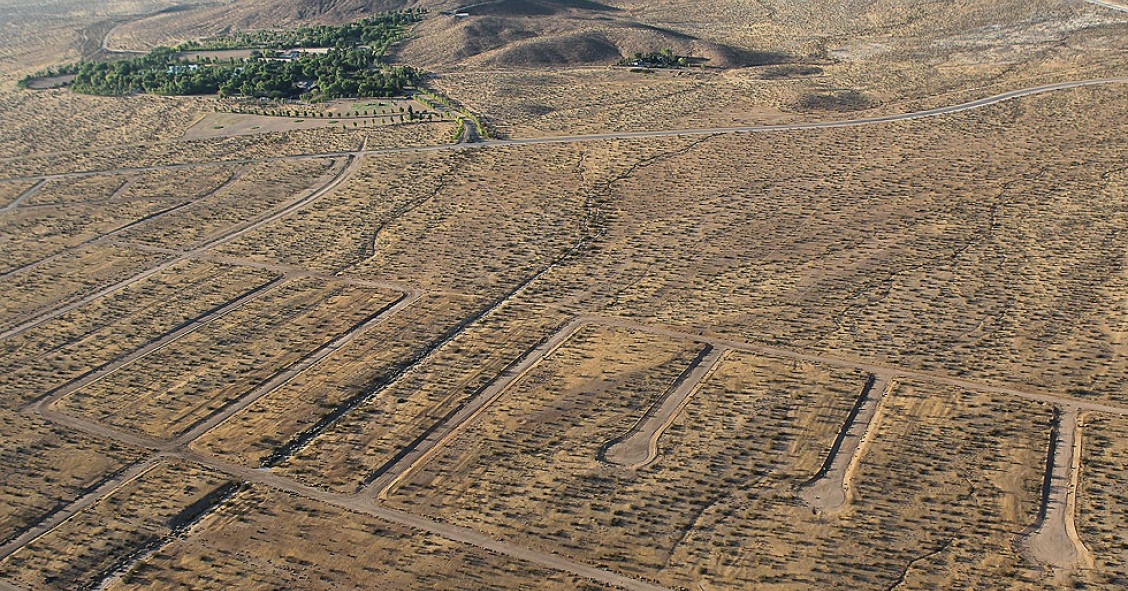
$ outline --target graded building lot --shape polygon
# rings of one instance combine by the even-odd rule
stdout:
[[[1128,473],[1124,470],[1128,462],[1128,420],[1122,416],[1112,416],[1089,412],[1083,419],[1083,452],[1076,520],[1077,532],[1094,559],[1094,570],[1072,574],[1076,580],[1086,584],[1086,588],[1121,589],[1128,585]]]
[[[6,394],[0,404],[13,408],[44,395],[74,379],[159,338],[164,334],[229,301],[259,289],[277,275],[268,271],[199,261],[181,263],[120,291],[59,316],[39,326],[0,342],[0,389]]]
[[[557,547],[590,563],[611,565],[614,570],[671,584],[688,585],[684,572],[673,578],[665,569],[683,552],[694,552],[700,522],[728,517],[742,506],[736,501],[769,493],[790,495],[793,488],[817,471],[864,380],[864,374],[736,352],[727,353],[656,441],[656,460],[636,469],[607,462],[605,454],[657,407],[703,350],[703,344],[620,328],[595,325],[584,327],[511,386],[496,403],[388,494],[390,504],[495,533],[505,531],[534,546]]]
[[[56,510],[75,499],[107,477],[140,458],[137,451],[50,424],[37,417],[30,417],[14,411],[0,410],[0,423],[6,436],[0,439],[0,456],[5,467],[5,477],[0,483],[0,544],[6,543]]]
[[[61,399],[56,405],[64,412],[83,415],[107,425],[160,438],[172,438],[215,413],[267,379],[295,363],[338,335],[344,334],[402,297],[399,293],[316,278],[297,278],[170,344]]]
[[[96,588],[119,567],[128,563],[130,556],[188,526],[231,486],[229,478],[213,471],[176,461],[159,464],[120,486],[107,496],[0,561],[0,576],[32,589],[70,591],[75,589]]]
[[[237,494],[189,530],[185,536],[168,544],[131,570],[107,591],[183,591],[208,588],[237,588],[250,591],[300,588],[312,591],[347,589],[370,590],[454,591],[493,588],[524,590],[595,591],[609,587],[416,531],[315,501],[253,485],[249,490]]]
[[[374,328],[358,335],[353,343],[339,350],[321,364],[304,372],[282,387],[270,393],[206,433],[192,444],[192,448],[227,460],[256,467],[266,462],[277,462],[289,456],[271,457],[277,453],[288,454],[298,450],[321,429],[328,428],[341,410],[354,406],[414,359],[425,355],[427,346],[460,322],[469,308],[480,305],[473,297],[432,295],[426,294]]]

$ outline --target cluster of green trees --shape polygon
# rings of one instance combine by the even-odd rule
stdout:
[[[423,10],[409,10],[384,13],[340,26],[321,25],[317,26],[306,26],[284,31],[257,31],[182,43],[176,48],[182,51],[244,49],[285,49],[301,47],[312,48],[346,48],[360,46],[367,46],[382,53],[390,44],[402,37],[407,26],[422,19]]]
[[[75,91],[92,94],[118,95],[136,91],[168,95],[216,94],[223,96],[320,99],[366,96],[395,96],[418,81],[421,73],[410,67],[381,65],[379,53],[365,46],[345,49],[337,49],[321,54],[305,54],[291,60],[247,59],[220,65],[202,65],[180,58],[176,50],[169,48],[159,48],[144,56],[111,62],[88,62],[81,65],[72,86]]]
[[[80,63],[73,63],[57,66],[49,67],[30,75],[28,75],[18,81],[16,84],[22,88],[28,88],[31,82],[37,79],[65,75],[76,74],[80,68]]]
[[[104,62],[84,62],[57,68],[46,75],[75,74],[72,89],[88,94],[117,95],[140,92],[169,95],[217,94],[231,96],[316,100],[365,96],[394,96],[418,82],[421,73],[412,67],[386,65],[382,58],[388,46],[405,34],[407,25],[422,19],[423,10],[408,10],[381,14],[343,25],[302,27],[292,30],[247,33],[184,44],[176,48],[160,47],[143,56]],[[219,62],[206,56],[191,60],[182,57],[184,51],[210,49],[283,49],[295,47],[330,47],[327,53],[302,53],[292,59],[272,59],[257,51],[249,59],[236,59]],[[25,86],[44,73],[20,81]]]
[[[650,68],[667,68],[684,67],[690,64],[691,58],[687,56],[682,56],[676,55],[671,49],[667,48],[660,51],[646,53],[636,52],[631,56],[620,61],[620,65]]]

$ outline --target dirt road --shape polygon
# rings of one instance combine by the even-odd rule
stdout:
[[[21,334],[54,318],[130,286],[186,260],[207,252],[209,250],[232,241],[256,229],[302,209],[335,189],[356,170],[360,161],[360,156],[350,155],[346,164],[339,172],[318,188],[306,192],[274,209],[242,223],[233,225],[208,241],[182,255],[173,257],[117,283],[101,289],[90,295],[37,316],[1,333],[0,340]]]
[[[1066,407],[1056,415],[1056,428],[1052,430],[1051,447],[1048,456],[1049,464],[1043,490],[1039,517],[1032,532],[1023,539],[1024,549],[1033,560],[1053,568],[1061,575],[1077,567],[1091,568],[1094,560],[1077,533],[1075,519],[1082,443],[1080,414],[1075,407]]]
[[[37,175],[16,176],[0,178],[0,182],[7,182],[61,178],[72,178],[111,174],[119,174],[238,164],[252,164],[295,159],[354,157],[360,155],[388,154],[470,149],[500,146],[573,143],[624,139],[769,132],[836,128],[862,126],[920,119],[972,110],[1023,97],[1056,91],[1092,86],[1128,83],[1128,76],[1054,83],[1015,90],[958,104],[920,111],[864,118],[833,121],[768,125],[642,131],[500,140],[487,140],[470,144],[451,144],[374,149],[370,150],[305,153],[256,158],[170,164]]]
[[[862,448],[862,443],[870,429],[881,402],[889,386],[891,379],[888,374],[871,374],[871,378],[863,390],[831,449],[821,470],[812,480],[801,487],[799,495],[809,506],[821,512],[832,513],[842,508],[847,503],[851,474],[850,467],[856,465]]]
[[[634,470],[640,469],[653,463],[658,457],[658,442],[662,435],[689,402],[693,395],[719,365],[728,348],[707,345],[700,356],[692,363],[673,385],[672,391],[668,392],[648,410],[634,427],[620,440],[607,448],[603,458],[607,461]]]

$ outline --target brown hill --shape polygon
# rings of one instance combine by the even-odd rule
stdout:
[[[532,67],[611,64],[637,51],[646,52],[669,48],[680,54],[704,58],[709,66],[728,67],[777,62],[783,58],[778,54],[755,52],[632,19],[628,4],[614,6],[591,0],[489,0],[464,4],[423,0],[248,0],[158,14],[121,25],[113,33],[109,44],[116,49],[140,49],[239,30],[278,28],[303,23],[340,23],[380,11],[420,7],[430,11],[430,16],[416,27],[411,38],[393,50],[394,60],[438,70],[467,66],[490,67]]]

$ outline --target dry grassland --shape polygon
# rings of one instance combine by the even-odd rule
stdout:
[[[69,591],[94,588],[133,556],[192,523],[201,511],[210,505],[208,497],[221,493],[229,482],[227,478],[212,471],[180,463],[160,464],[118,488],[111,494],[0,562],[0,575],[33,589]]]
[[[49,257],[92,241],[141,219],[157,215],[169,209],[172,205],[166,202],[144,201],[132,201],[128,203],[103,204],[84,206],[74,206],[63,209],[51,208],[22,208],[0,214],[0,232],[10,236],[20,236],[19,240],[8,245],[4,262],[3,273],[11,273]]]
[[[195,119],[212,110],[215,100],[209,98],[138,95],[125,98],[83,95],[65,89],[33,91],[0,88],[0,112],[5,112],[4,125],[0,130],[0,158],[9,159],[19,157],[26,159],[33,156],[112,145],[136,145],[143,142],[176,140]]]
[[[87,245],[68,252],[57,258],[23,272],[0,277],[0,291],[6,295],[0,302],[0,327],[9,328],[36,314],[79,299],[101,287],[117,282],[158,263],[163,259],[161,255],[111,246]]]
[[[27,156],[7,161],[0,173],[0,180],[49,174],[80,173],[142,167],[223,163],[236,163],[250,159],[269,159],[278,157],[355,150],[366,141],[370,149],[399,147],[413,145],[439,145],[450,142],[449,126],[439,124],[429,125],[397,125],[376,129],[329,128],[270,133],[253,136],[235,136],[223,138],[103,146],[81,151]]]
[[[335,161],[310,159],[257,164],[234,170],[226,169],[214,171],[219,178],[226,180],[216,190],[197,199],[192,204],[165,215],[158,224],[143,224],[116,235],[123,240],[168,248],[189,248],[208,241],[232,226],[251,219],[295,197],[306,189],[324,184],[340,171]]]
[[[211,430],[192,444],[194,448],[225,459],[254,466],[282,459],[289,453],[289,446],[299,450],[306,441],[328,426],[343,409],[358,405],[368,394],[373,393],[392,376],[400,372],[414,360],[426,354],[427,347],[458,323],[477,302],[472,297],[425,295],[408,307],[357,337],[354,342],[334,353],[323,362],[298,376],[291,382],[265,396]]]
[[[23,181],[21,182],[14,182],[0,183],[0,202],[4,207],[8,207],[23,195],[27,191],[34,188],[38,184],[37,181]],[[4,236],[3,240],[13,240],[17,237],[11,236]]]
[[[127,174],[113,174],[66,178],[61,177],[48,180],[41,189],[25,202],[27,206],[56,206],[60,208],[85,205],[97,205],[146,200],[182,202],[194,200],[209,194],[231,179],[240,168],[236,167],[208,167],[195,169],[150,171]]]
[[[40,2],[23,2],[16,0],[7,0],[3,6],[5,21],[0,29],[0,79],[77,59],[91,43],[94,30],[103,30],[112,19],[151,12],[174,4],[175,0],[104,0],[97,2],[80,2],[73,0],[47,0]],[[92,42],[99,45],[102,37],[98,36]]]
[[[98,49],[114,18],[163,6],[158,0],[75,3],[0,5],[0,109],[0,434],[0,543],[59,524],[0,561],[0,577],[30,591],[85,589],[596,589],[524,547],[678,589],[968,589],[1123,588],[1128,582],[1127,422],[1111,415],[1085,413],[1076,527],[1097,564],[1093,570],[1050,572],[1021,555],[1021,540],[1037,519],[1051,430],[1049,405],[895,377],[848,471],[848,501],[840,511],[816,512],[796,493],[819,472],[869,375],[862,372],[708,344],[715,337],[1121,405],[1128,404],[1128,109],[1121,84],[1057,91],[938,117],[854,127],[483,146],[345,157],[355,150],[450,144],[451,123],[358,127],[224,114],[235,103],[210,97],[101,97],[14,88],[17,75]],[[1122,76],[1128,63],[1128,16],[1075,0],[918,2],[613,0],[621,18],[788,57],[814,70],[756,67],[637,74],[618,68],[463,71],[459,62],[430,82],[513,138],[844,119],[914,111],[1055,81]],[[167,444],[159,463],[114,490],[107,484],[142,455],[31,416],[59,397],[58,410],[163,441],[228,417],[199,438]],[[317,199],[210,250],[33,326],[25,323],[156,265],[238,229],[325,185]],[[112,42],[135,46],[205,28],[239,4],[143,19],[119,29]],[[493,546],[433,524],[434,536],[329,505],[386,515],[382,503],[500,540]],[[618,442],[662,422],[643,463],[607,451]],[[618,318],[695,337],[592,324],[561,333],[580,314]],[[235,492],[229,476],[175,459],[178,455],[308,496],[253,485]],[[408,304],[338,348],[325,347],[401,299]],[[552,13],[539,26],[577,26]],[[225,467],[193,453],[271,472]]]
[[[513,385],[500,401],[390,496],[391,503],[491,532],[519,532],[527,544],[559,548],[590,563],[610,565],[624,573],[661,580],[664,584],[689,585],[691,568],[680,561],[698,565],[741,546],[734,531],[725,539],[711,539],[708,532],[729,523],[749,500],[767,494],[790,497],[793,489],[817,472],[865,379],[862,374],[732,352],[728,353],[658,441],[659,454],[656,463],[635,471],[602,462],[601,452],[629,430],[685,370],[702,345],[619,328],[586,327]],[[732,524],[742,530],[761,525]]]
[[[119,175],[103,175],[101,176],[51,179],[47,181],[32,195],[21,204],[20,208],[27,206],[72,206],[97,203],[101,204],[118,195],[119,190],[126,188],[130,178]]]
[[[193,427],[267,379],[389,305],[400,294],[319,279],[295,279],[169,345],[60,400],[59,407],[71,413],[84,415],[104,424],[161,438],[171,438]]]
[[[406,155],[374,155],[365,157],[361,168],[345,187],[306,209],[302,214],[277,221],[222,248],[221,252],[240,256],[277,258],[285,262],[328,271],[369,275],[428,288],[491,296],[510,288],[572,247],[583,231],[587,184],[577,166],[582,157],[569,147],[544,146]]]
[[[583,174],[593,188],[604,231],[593,246],[541,276],[522,298],[526,301],[570,304],[578,312],[596,312],[767,342],[996,381],[1031,384],[1048,392],[1123,401],[1128,373],[1125,245],[1124,174],[1116,164],[1128,127],[1109,123],[1128,119],[1114,88],[1040,96],[941,118],[864,128],[597,142],[572,147],[584,152]]]
[[[6,410],[0,410],[0,425],[6,435],[0,439],[0,457],[5,467],[5,477],[0,483],[0,543],[5,543],[52,512],[97,486],[105,478],[140,457],[136,451],[50,424],[37,417],[32,417]]]
[[[184,262],[111,295],[73,310],[24,333],[4,340],[0,349],[0,389],[5,392],[3,406],[14,407],[41,396],[73,379],[158,338],[163,334],[217,306],[263,285],[274,276],[271,272],[205,262]]]
[[[380,476],[435,428],[439,427],[463,405],[483,391],[512,363],[553,333],[569,319],[557,310],[529,308],[504,308],[487,316],[448,341],[446,334],[426,344],[433,353],[419,362],[401,378],[377,391],[369,400],[341,418],[278,468],[285,473],[309,483],[353,493]],[[469,317],[478,312],[464,305],[463,314]]]
[[[342,589],[373,590],[449,591],[494,588],[521,590],[595,591],[606,587],[504,557],[313,501],[254,486],[231,499],[201,521],[184,538],[173,541],[132,570],[120,583],[108,587],[113,591],[182,591],[207,588],[237,588],[248,591],[265,591],[288,588],[326,591]]]
[[[851,504],[838,516],[822,517],[800,503],[782,482],[748,494],[744,490],[707,511],[669,564],[683,578],[670,581],[703,581],[708,588],[816,589],[843,586],[860,589],[1019,588],[1039,581],[1013,548],[1017,536],[1036,516],[1049,430],[1049,410],[1010,399],[974,394],[928,384],[898,383],[886,396],[852,476]],[[807,462],[805,471],[817,465]]]
[[[760,69],[729,71],[688,71],[675,74],[663,72],[647,75],[628,72],[624,67],[554,71],[516,71],[449,73],[432,80],[432,85],[486,116],[505,137],[530,137],[652,129],[668,129],[747,125],[794,120],[782,107],[800,96],[799,87],[812,83],[799,81],[763,81]]]
[[[1125,470],[1128,460],[1128,421],[1123,417],[1095,414],[1085,415],[1083,431],[1083,453],[1078,505],[1077,528],[1082,541],[1093,555],[1096,564],[1094,570],[1076,577],[1087,585],[1083,588],[1118,589],[1128,586],[1128,475]]]
[[[300,154],[343,151],[356,149],[360,143],[359,136],[352,131],[334,130],[308,130],[251,137],[246,136],[204,140],[117,145],[17,158],[7,162],[0,176],[7,178],[53,174],[100,172],[122,169],[201,164],[211,167],[216,163],[237,163],[244,160]]]

